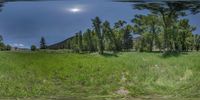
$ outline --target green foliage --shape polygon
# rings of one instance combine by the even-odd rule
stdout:
[[[145,15],[147,16],[141,15],[136,15],[134,19],[132,21],[133,25],[134,23],[133,30],[135,33],[140,35],[141,36],[140,40],[136,41],[139,42],[136,46],[140,45],[139,47],[140,51],[153,51],[153,49],[157,48],[161,49],[161,36],[159,39],[159,35],[163,35],[161,33],[162,28],[160,27],[161,23],[161,21],[159,17],[155,15]]]
[[[10,51],[12,47],[10,45],[6,45],[5,49],[8,51]]]
[[[0,51],[6,50],[5,49],[5,44],[4,43],[0,43]]]
[[[123,49],[123,44],[125,29],[125,25],[128,23],[126,21],[120,20],[116,22],[114,26],[114,30],[113,28],[115,34],[116,40],[116,47],[117,51],[122,51]]]
[[[95,50],[96,52],[95,47],[94,43],[95,44],[94,36],[93,32],[89,29],[87,29],[85,33],[83,35],[83,43],[84,47],[83,45],[85,51],[94,52]]]
[[[0,42],[3,42],[3,38],[0,34]]]
[[[4,50],[5,46],[3,42],[3,38],[0,34],[0,49],[1,51]]]
[[[40,44],[40,49],[46,49],[47,48],[45,38],[43,37],[41,37]]]
[[[198,52],[200,49],[200,35],[196,34],[194,36],[194,47]]]
[[[115,23],[113,28],[107,20],[103,22],[97,17],[92,20],[93,29],[88,29],[84,32],[79,32],[75,35],[64,41],[60,43],[60,46],[56,45],[53,47],[61,49],[69,49],[75,52],[99,52],[99,54],[103,54],[104,51],[110,51],[114,52],[129,51],[133,49],[143,52],[144,51],[151,52],[155,51],[174,52],[183,52],[188,51],[199,50],[199,46],[198,37],[193,36],[193,31],[197,28],[190,25],[188,19],[182,19],[178,17],[180,13],[174,11],[174,16],[172,17],[165,15],[154,13],[146,15],[135,15],[135,18],[132,20],[133,26],[129,25],[126,21],[120,20]],[[133,35],[140,35],[136,39]],[[166,14],[172,11],[167,11]],[[159,10],[156,12],[160,12]]]
[[[31,51],[36,51],[37,49],[37,48],[35,45],[31,45]]]
[[[82,33],[81,30],[78,34],[78,45],[79,53],[81,53],[83,49],[83,45],[82,40],[83,42],[82,37]]]
[[[105,40],[104,38],[105,42],[105,46],[106,50],[115,51],[117,51],[116,48],[117,47],[116,38],[114,33],[112,29],[111,28],[110,23],[107,21],[105,21],[102,26],[102,31],[105,37],[104,36]]]
[[[99,17],[94,18],[96,19],[92,19],[92,23],[96,34],[97,36],[98,42],[98,46],[99,54],[103,54],[104,48],[103,40],[104,38],[104,34],[102,32],[102,26],[101,28],[102,23],[100,19],[99,18]]]
[[[12,47],[9,45],[5,45],[3,42],[3,38],[0,34],[0,51],[10,51]]]
[[[177,41],[176,41],[174,37],[176,37],[176,33],[174,32],[176,29],[176,27],[173,27],[177,24],[176,23],[181,16],[183,16],[187,15],[188,12],[190,12],[193,14],[194,14],[198,13],[200,8],[199,9],[200,3],[199,1],[168,1],[154,2],[142,1],[138,1],[141,3],[135,3],[133,8],[141,10],[145,9],[149,10],[153,14],[155,14],[161,17],[162,18],[164,34],[163,35],[164,39],[163,44],[164,51],[178,51],[176,50],[175,49],[175,43],[179,42]],[[182,48],[185,52],[187,48],[186,45],[186,44],[182,44]],[[134,0],[132,1],[131,0],[128,2],[135,2]],[[124,0],[120,0],[122,1]]]
[[[126,27],[125,25],[123,38],[122,42],[123,50],[128,51],[128,50],[133,48],[133,38],[131,32],[132,34],[132,26],[131,25],[127,25]]]

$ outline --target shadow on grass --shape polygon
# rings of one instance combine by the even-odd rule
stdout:
[[[185,52],[166,52],[162,54],[161,57],[164,58],[177,57],[181,56],[182,55],[187,55],[189,53]]]
[[[162,51],[148,51],[150,52],[146,51],[146,53],[162,53]]]
[[[117,53],[105,53],[101,56],[108,57],[118,57]]]

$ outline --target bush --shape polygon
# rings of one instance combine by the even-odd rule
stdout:
[[[4,48],[8,51],[10,51],[12,47],[10,45],[6,45],[6,48]]]
[[[35,45],[32,45],[31,47],[31,51],[36,51],[36,49],[37,49]]]
[[[0,51],[4,51],[5,50],[5,46],[4,43],[0,42]]]

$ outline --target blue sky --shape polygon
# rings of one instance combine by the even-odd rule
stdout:
[[[146,14],[147,11],[132,10],[131,4],[127,3],[121,3],[111,2],[108,0],[72,0],[58,1],[54,1],[32,2],[19,2],[5,3],[2,12],[0,12],[0,33],[4,38],[4,42],[13,46],[24,47],[29,47],[33,44],[38,46],[41,36],[43,36],[46,38],[47,44],[52,44],[63,40],[73,35],[80,30],[84,31],[88,28],[91,28],[91,19],[98,16],[103,20],[108,20],[112,24],[117,21],[121,19],[130,22],[131,19],[133,19],[135,14]],[[199,17],[200,19],[200,14],[193,16],[187,16],[190,20],[191,24],[197,26],[197,31],[194,33],[200,33],[200,31],[198,28],[200,25]]]

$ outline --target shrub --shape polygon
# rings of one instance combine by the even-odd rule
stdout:
[[[8,51],[10,51],[12,47],[10,45],[6,45],[6,48],[4,48]]]
[[[31,51],[36,51],[37,47],[34,45],[31,46]]]

